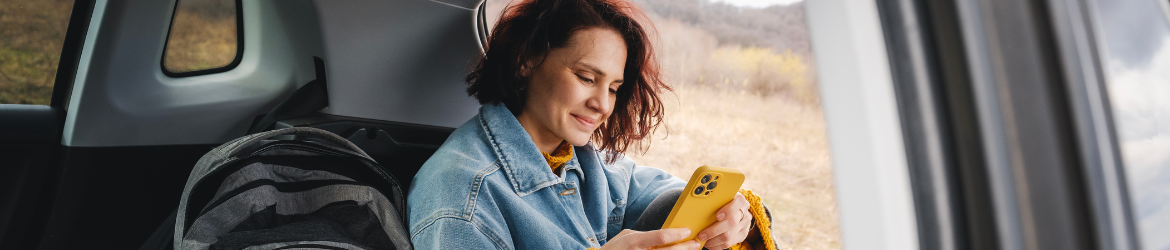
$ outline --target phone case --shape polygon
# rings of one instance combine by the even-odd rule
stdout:
[[[685,227],[691,229],[691,235],[684,239],[667,245],[685,241],[695,239],[699,232],[716,222],[716,212],[728,203],[733,200],[745,178],[742,172],[736,169],[707,166],[702,166],[695,171],[673,208],[662,228],[678,228]]]

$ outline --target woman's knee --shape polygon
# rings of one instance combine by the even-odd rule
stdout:
[[[670,189],[658,195],[647,207],[640,216],[633,227],[630,229],[641,231],[658,230],[664,224],[678,198],[682,193],[682,188],[676,188],[674,189]]]

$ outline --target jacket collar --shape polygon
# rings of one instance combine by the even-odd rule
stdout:
[[[516,117],[501,103],[490,103],[482,106],[480,110],[481,125],[484,129],[496,156],[516,193],[521,196],[525,196],[542,188],[556,184],[560,182],[559,178],[552,172],[551,168],[529,135],[519,123]],[[579,148],[575,148],[574,159],[569,163],[576,162]]]

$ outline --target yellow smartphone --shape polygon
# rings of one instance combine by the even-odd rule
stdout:
[[[710,166],[702,166],[694,172],[665,222],[662,228],[680,228],[685,227],[691,229],[691,235],[685,239],[667,244],[668,245],[695,239],[700,231],[705,229],[717,221],[716,212],[728,203],[733,200],[745,178],[742,172],[736,169]]]

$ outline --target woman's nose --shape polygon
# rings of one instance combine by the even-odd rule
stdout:
[[[605,114],[609,114],[611,107],[607,105],[610,101],[609,88],[600,88],[602,89],[593,92],[593,94],[586,103],[588,107],[595,110],[600,113]]]

